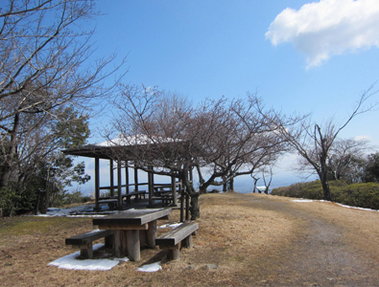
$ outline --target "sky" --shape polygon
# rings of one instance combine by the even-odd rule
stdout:
[[[118,62],[126,56],[127,62],[123,69],[127,71],[123,83],[158,87],[162,90],[178,93],[191,99],[195,105],[205,99],[217,99],[223,96],[231,99],[245,97],[248,92],[257,94],[268,108],[279,110],[286,114],[301,113],[311,113],[313,120],[321,124],[332,117],[336,123],[342,123],[350,113],[361,94],[379,80],[379,0],[322,0],[313,2],[309,0],[235,0],[231,1],[217,0],[99,0],[96,5],[101,14],[87,25],[95,25],[95,33],[92,39],[96,48],[94,56],[101,58],[116,53]],[[379,110],[357,116],[340,134],[342,138],[367,138],[374,147],[379,144]],[[291,167],[293,155],[280,161],[273,177],[279,178],[275,185],[285,184],[284,179],[294,175]],[[91,119],[92,142],[98,142],[97,129],[107,123],[111,114],[109,110]],[[379,101],[379,94],[370,98],[373,103]],[[379,83],[374,86],[373,91],[379,90]]]

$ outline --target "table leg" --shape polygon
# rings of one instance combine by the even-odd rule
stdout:
[[[157,237],[157,220],[156,220],[149,222],[148,227],[148,228],[146,231],[146,243],[147,247],[151,248],[155,248],[155,240]]]
[[[140,261],[140,245],[139,230],[129,230],[125,232],[127,236],[126,243],[127,255],[130,260],[133,261]]]
[[[117,258],[121,258],[125,256],[126,254],[126,236],[125,231],[121,230],[115,230],[114,233],[114,247],[115,255]]]

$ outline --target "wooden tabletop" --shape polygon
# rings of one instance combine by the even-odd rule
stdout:
[[[172,213],[172,208],[162,208],[160,209],[136,209],[128,210],[115,214],[103,217],[95,218],[93,220],[93,225],[99,225],[103,226],[110,225],[142,225],[166,216]]]

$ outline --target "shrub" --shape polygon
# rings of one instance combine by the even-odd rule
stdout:
[[[20,199],[19,198],[21,197],[11,190],[4,187],[5,188],[0,189],[0,217],[5,216],[11,216],[13,215],[15,210],[15,206],[14,202],[15,202]]]
[[[342,181],[329,181],[332,201],[352,206],[375,209],[379,209],[379,183],[359,183],[349,185]],[[286,187],[274,188],[271,194],[276,195],[300,198],[315,199],[323,199],[323,193],[321,184],[319,180],[316,181],[303,183],[297,183]]]
[[[276,188],[272,190],[271,194],[276,195],[292,197],[300,198],[315,199],[322,199],[323,197],[322,187],[320,181],[312,181],[314,182],[298,183],[285,187]]]
[[[379,183],[361,183],[359,184],[353,184],[346,186],[339,190],[335,192],[334,197],[334,201],[344,204],[352,206],[375,209],[379,209]]]
[[[84,196],[82,197],[81,198],[81,203],[85,203],[91,201],[91,197],[89,196]]]

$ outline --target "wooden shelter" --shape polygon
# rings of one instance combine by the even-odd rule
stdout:
[[[115,140],[76,148],[67,149],[62,152],[68,155],[81,156],[95,159],[95,211],[100,211],[100,204],[106,203],[118,209],[124,209],[124,198],[126,203],[130,203],[131,197],[134,196],[136,200],[145,198],[145,193],[148,197],[148,207],[153,207],[155,201],[161,201],[163,205],[169,203],[175,206],[180,196],[181,218],[183,220],[184,206],[184,197],[186,197],[186,220],[189,216],[189,203],[188,196],[177,178],[171,177],[171,182],[155,184],[154,179],[153,167],[147,173],[147,182],[142,182],[139,177],[139,169],[136,156],[142,145],[148,144],[153,145],[152,140],[142,135],[137,137],[130,137],[126,139],[121,137]],[[109,185],[100,186],[100,160],[109,160]],[[163,142],[168,148],[176,142],[172,139],[167,139]],[[129,177],[129,170],[132,168],[134,176],[133,181]],[[101,193],[102,190],[108,190],[109,194],[104,197]],[[122,170],[124,167],[125,179],[124,184],[122,181]],[[116,185],[115,182],[114,170],[117,170],[116,175]],[[147,191],[143,189],[143,186],[147,187]]]

